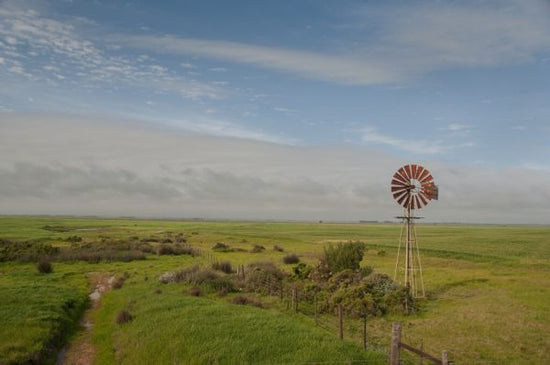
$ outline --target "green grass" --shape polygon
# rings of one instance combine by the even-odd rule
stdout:
[[[254,362],[253,357],[259,362],[305,362],[309,355],[301,356],[296,350],[292,358],[278,351],[286,343],[269,336],[282,326],[297,334],[296,340],[314,348],[308,339],[326,336],[337,342],[335,333],[319,334],[311,320],[254,308],[229,305],[224,298],[192,298],[181,293],[184,287],[178,284],[160,285],[155,280],[161,273],[200,262],[204,258],[148,256],[147,260],[138,262],[89,264],[85,263],[66,264],[54,263],[54,274],[40,276],[31,264],[0,263],[0,364],[18,356],[30,356],[44,347],[55,332],[55,316],[64,316],[64,303],[72,298],[82,298],[86,291],[86,272],[96,271],[120,274],[126,271],[132,275],[123,288],[108,294],[101,309],[95,315],[94,339],[98,352],[97,363],[135,362],[134,351],[142,356],[168,356],[160,361],[166,363],[182,356],[192,358],[197,364],[216,360],[222,363]],[[519,364],[550,363],[550,259],[550,227],[534,226],[496,226],[418,225],[417,232],[422,252],[425,283],[429,298],[421,303],[421,312],[409,317],[400,316],[372,319],[368,321],[368,338],[375,345],[388,346],[392,321],[403,322],[405,342],[416,345],[422,341],[426,350],[436,355],[446,348],[457,363],[480,364],[515,363]],[[0,222],[0,238],[23,240],[31,239],[63,245],[66,237],[77,235],[85,240],[95,240],[102,236],[116,238],[153,236],[158,237],[183,232],[191,244],[235,265],[258,261],[275,261],[289,271],[291,265],[282,265],[282,258],[289,253],[295,253],[305,262],[314,263],[327,242],[358,240],[366,242],[369,248],[363,263],[371,265],[378,271],[393,275],[395,253],[400,230],[399,225],[178,221],[39,217],[35,218],[1,217]],[[211,252],[210,247],[218,240],[249,251],[255,243],[266,247],[265,252]],[[131,323],[120,326],[113,324],[117,312],[128,307],[137,318]],[[361,338],[358,324],[347,321],[345,337],[359,343]],[[264,324],[266,333],[245,331],[247,320]],[[67,227],[67,232],[54,232],[42,229],[46,224]],[[265,351],[250,343],[259,335],[266,344]],[[243,337],[227,336],[234,329],[239,329]],[[284,253],[271,250],[274,244],[284,248]],[[152,294],[158,286],[163,294]],[[378,256],[379,249],[387,252],[385,256]],[[228,322],[217,318],[221,316],[232,319]],[[162,347],[166,349],[166,355],[160,355]],[[348,359],[357,358],[351,351]]]
[[[384,364],[386,360],[384,354],[363,351],[353,344],[337,340],[331,335],[321,332],[313,327],[284,315],[253,307],[228,304],[226,300],[192,297],[182,292],[182,286],[175,284],[161,285],[162,293],[156,295],[149,284],[135,283],[106,296],[101,314],[97,318],[94,340],[102,351],[97,361],[102,364],[175,363],[266,364],[327,362],[334,363],[356,361]],[[121,307],[128,308],[135,320],[122,325],[115,324],[114,318]]]
[[[33,264],[13,264],[0,265],[0,363],[5,364],[27,362],[31,360],[38,360],[42,363],[55,360],[56,351],[66,338],[67,333],[74,329],[74,324],[82,314],[87,302],[87,283],[81,265],[54,265],[54,273],[48,274],[39,274]]]

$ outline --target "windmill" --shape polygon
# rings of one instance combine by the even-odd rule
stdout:
[[[438,188],[434,183],[433,178],[429,171],[420,165],[414,164],[409,164],[400,168],[393,176],[391,183],[391,189],[393,197],[404,209],[404,215],[395,218],[402,219],[402,224],[394,275],[394,280],[399,281],[403,280],[411,295],[415,298],[420,298],[425,296],[425,291],[423,279],[419,248],[416,236],[415,220],[423,217],[414,216],[414,211],[419,210],[430,202],[429,201],[438,199]]]

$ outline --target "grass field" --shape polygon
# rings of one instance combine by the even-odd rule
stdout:
[[[126,272],[130,275],[122,289],[107,293],[100,308],[94,312],[93,342],[97,350],[96,364],[144,362],[177,363],[184,357],[195,363],[303,363],[307,362],[365,360],[384,363],[383,356],[377,352],[365,352],[351,342],[337,340],[336,334],[320,330],[309,320],[274,308],[264,309],[229,304],[227,299],[209,295],[200,298],[190,297],[184,284],[161,284],[155,279],[162,273],[201,262],[204,257],[147,255],[147,260],[91,264],[84,262],[54,262],[54,274],[39,274],[32,263],[0,262],[0,363],[18,362],[54,348],[82,312],[89,287],[89,273],[98,272],[120,275]],[[415,345],[422,343],[425,350],[436,355],[447,349],[456,363],[478,364],[541,364],[550,362],[550,227],[502,226],[420,225],[417,230],[423,257],[424,275],[428,298],[420,303],[422,311],[410,316],[379,317],[368,321],[368,338],[373,347],[388,345],[392,321],[403,322],[405,342]],[[353,240],[365,241],[369,248],[363,262],[378,271],[392,275],[400,227],[396,225],[181,221],[113,219],[2,217],[0,221],[0,238],[51,243],[60,246],[68,245],[66,238],[77,234],[86,242],[100,238],[155,237],[184,233],[190,244],[234,264],[244,264],[255,261],[273,261],[281,265],[284,254],[294,252],[305,262],[316,263],[325,243]],[[129,308],[136,318],[128,324],[117,325],[114,320],[118,311]],[[209,247],[220,241],[247,251],[213,252]],[[346,328],[346,339],[361,342],[352,329]],[[259,253],[246,252],[257,243],[267,249]],[[272,251],[273,244],[282,247],[286,252]]]

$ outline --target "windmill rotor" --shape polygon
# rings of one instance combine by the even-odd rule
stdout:
[[[433,178],[429,171],[420,165],[414,164],[410,164],[402,167],[394,174],[391,183],[391,189],[394,199],[405,208],[409,207],[414,210],[419,209],[427,205],[429,201],[438,199],[438,189],[434,182]]]

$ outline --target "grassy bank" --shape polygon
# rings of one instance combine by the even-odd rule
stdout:
[[[67,339],[68,334],[76,328],[76,324],[87,304],[87,284],[82,265],[55,265],[53,274],[39,274],[33,264],[21,264],[5,263],[0,265],[0,363],[7,364],[15,364],[32,362],[37,363],[55,362],[56,352]]]

